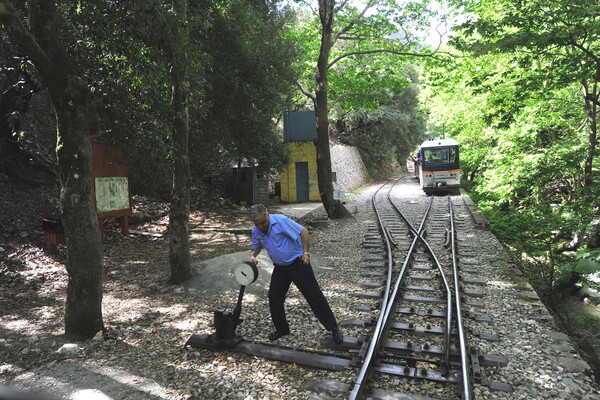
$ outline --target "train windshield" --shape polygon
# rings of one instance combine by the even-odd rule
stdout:
[[[453,164],[458,162],[458,147],[451,147],[449,148],[427,148],[423,149],[423,153],[424,163],[429,165],[436,164]]]

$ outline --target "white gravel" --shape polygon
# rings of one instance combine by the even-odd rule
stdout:
[[[228,290],[219,294],[194,292],[171,286],[169,291],[181,301],[177,312],[162,313],[160,304],[156,305],[156,318],[170,323],[171,347],[165,348],[163,339],[160,346],[142,333],[153,326],[141,322],[129,331],[123,343],[112,340],[84,343],[84,350],[79,358],[58,359],[33,371],[22,371],[9,384],[45,391],[64,399],[207,399],[282,400],[309,399],[312,394],[299,388],[307,380],[332,380],[349,383],[353,381],[356,371],[331,372],[309,369],[241,354],[182,348],[183,343],[192,332],[212,332],[212,315],[206,311],[210,305],[221,303],[234,304],[237,296],[236,291]],[[499,243],[489,230],[477,226],[468,216],[461,233],[468,247],[479,249],[476,260],[477,278],[486,280],[488,285],[476,287],[484,292],[485,309],[473,311],[493,317],[493,326],[479,326],[501,336],[500,342],[478,342],[482,352],[507,356],[510,364],[503,368],[484,368],[490,379],[511,383],[514,393],[489,392],[486,387],[475,385],[476,399],[600,399],[600,389],[589,376],[589,368],[574,351],[566,336],[556,331],[551,318],[529,285],[517,284],[510,277],[518,273]],[[348,196],[346,207],[353,213],[353,218],[323,223],[308,223],[311,234],[311,252],[317,278],[339,321],[366,317],[350,308],[360,303],[369,304],[373,302],[350,296],[365,291],[357,285],[363,272],[367,251],[360,246],[369,224],[373,224],[370,197],[378,185],[372,185]],[[279,340],[278,345],[299,348],[323,349],[320,344],[330,335],[320,326],[297,289],[291,288],[286,305],[292,334]],[[249,288],[242,314],[245,321],[236,331],[246,339],[265,342],[272,329],[264,288]],[[395,189],[400,203],[415,209],[428,201],[414,180],[406,178]],[[424,396],[436,398],[440,388],[433,384],[417,384],[390,377],[390,386]],[[131,358],[131,368],[124,368],[116,362],[121,350]],[[367,328],[343,329],[345,336],[359,337]],[[19,368],[0,363],[0,368]],[[468,213],[463,204],[461,212]],[[466,321],[471,328],[474,321]]]

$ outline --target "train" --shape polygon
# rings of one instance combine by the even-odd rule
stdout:
[[[422,143],[417,153],[413,158],[415,177],[419,179],[420,185],[424,192],[428,195],[438,192],[457,192],[460,186],[460,167],[459,144],[455,139],[441,139],[427,140]]]

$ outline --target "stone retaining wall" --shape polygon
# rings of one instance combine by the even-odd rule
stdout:
[[[334,190],[340,192],[346,193],[350,192],[354,189],[368,183],[370,179],[364,164],[357,148],[340,144],[332,144],[330,148],[331,153],[332,171],[336,173],[336,178],[337,182],[334,182]]]

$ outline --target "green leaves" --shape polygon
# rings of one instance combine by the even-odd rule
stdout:
[[[572,270],[576,272],[580,273],[584,275],[594,274],[595,273],[600,272],[600,262],[597,261],[597,259],[581,258],[574,262],[572,266]]]
[[[206,74],[205,113],[195,121],[201,134],[194,138],[192,145],[196,152],[196,162],[199,170],[210,170],[215,164],[228,165],[231,159],[245,158],[259,160],[261,168],[279,168],[287,158],[280,139],[276,134],[274,121],[281,116],[286,107],[285,103],[295,90],[296,71],[294,65],[300,50],[291,40],[296,32],[288,30],[292,16],[279,14],[262,2],[241,0],[213,3],[209,16],[212,23],[206,33],[206,39],[201,45],[208,57]]]
[[[587,241],[580,241],[577,254],[565,253],[559,243],[571,243],[574,237],[589,232],[589,222],[597,217],[598,202],[592,193],[597,192],[596,173],[588,165],[598,165],[595,160],[597,105],[600,60],[600,5],[593,2],[571,2],[563,0],[515,2],[507,0],[453,1],[455,5],[468,12],[464,22],[454,29],[452,57],[437,63],[428,63],[426,73],[428,86],[424,93],[430,112],[429,126],[432,132],[449,134],[461,143],[461,169],[471,188],[471,194],[485,211],[495,234],[521,259],[525,256],[535,265],[529,272],[537,283],[552,284],[554,272],[561,269],[586,274],[598,272],[600,265],[597,253],[587,250]],[[590,239],[598,238],[598,232],[591,232]]]

